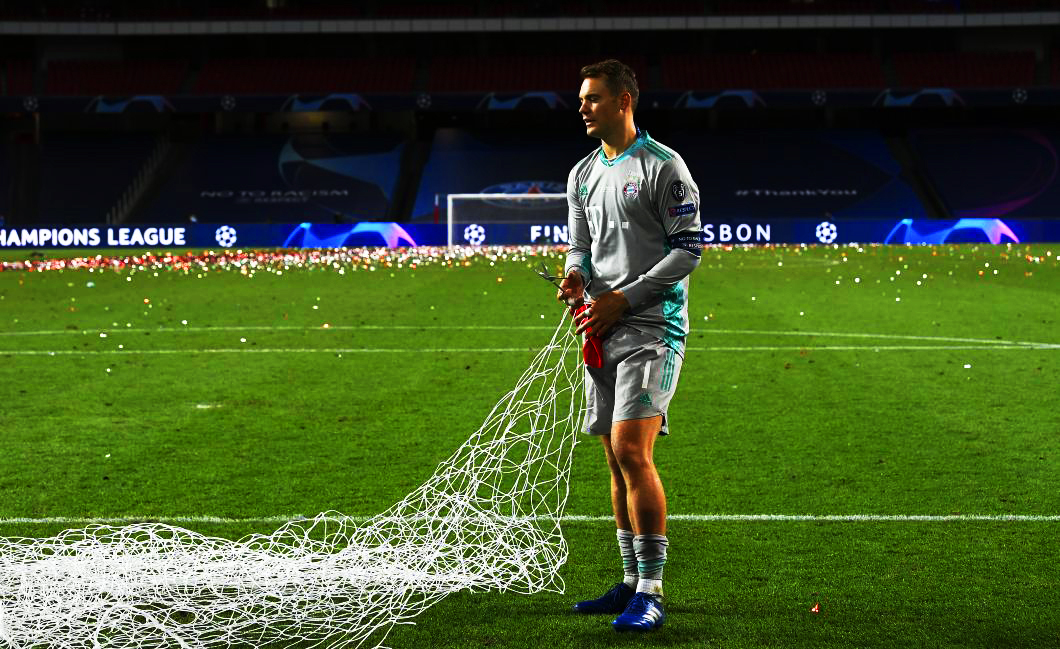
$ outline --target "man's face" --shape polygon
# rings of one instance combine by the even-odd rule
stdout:
[[[580,107],[579,111],[586,126],[586,133],[591,137],[605,139],[611,134],[622,129],[624,125],[624,115],[621,109],[621,97],[615,97],[608,88],[604,77],[598,78],[584,78],[579,92]]]

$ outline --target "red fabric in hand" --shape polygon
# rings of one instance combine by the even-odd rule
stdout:
[[[597,368],[601,368],[603,363],[602,357],[603,353],[602,340],[599,336],[593,335],[591,328],[585,331],[586,337],[583,346],[583,358],[585,363],[590,367]],[[577,316],[587,309],[587,305],[583,304],[577,308],[574,315]]]

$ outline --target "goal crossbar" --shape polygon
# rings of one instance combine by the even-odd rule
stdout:
[[[526,193],[522,194],[500,193],[458,193],[447,195],[447,245],[453,248],[454,219],[453,214],[454,200],[464,199],[505,200],[553,200],[566,199],[567,193]]]

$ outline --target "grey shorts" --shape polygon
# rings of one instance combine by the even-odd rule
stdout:
[[[585,432],[592,435],[610,434],[613,422],[653,417],[663,415],[661,434],[668,434],[667,408],[675,390],[682,363],[682,356],[655,337],[626,326],[618,325],[603,342],[603,368],[585,367],[585,381],[587,400]]]

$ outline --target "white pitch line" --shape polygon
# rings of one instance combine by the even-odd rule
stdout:
[[[480,348],[464,347],[407,349],[381,348],[318,348],[267,348],[237,347],[224,349],[113,349],[91,350],[62,349],[52,350],[26,349],[0,350],[0,356],[127,356],[150,355],[235,354],[467,354],[490,353],[532,353],[539,350],[528,347],[484,347]],[[762,346],[758,347],[687,347],[686,351],[699,352],[827,351],[990,351],[1013,350],[1060,350],[1060,345],[870,345],[866,346],[850,345],[833,345],[820,347],[797,346],[785,347]]]
[[[668,520],[699,522],[1060,522],[1060,515],[1024,515],[1010,514],[988,515],[962,514],[948,515],[898,515],[876,514],[815,515],[753,514],[669,514]],[[50,517],[36,518],[22,517],[0,518],[0,525],[21,524],[67,524],[78,525],[107,524],[111,525],[150,522],[171,523],[237,524],[283,523],[314,520],[310,517],[296,516],[277,516],[234,518],[211,516],[125,516],[121,517]],[[559,518],[560,522],[613,522],[613,516],[599,515],[566,515]],[[363,522],[376,518],[369,516],[349,516],[352,521]],[[534,520],[553,520],[550,516]]]
[[[507,353],[535,353],[538,349],[529,347],[505,348],[256,348],[241,348],[197,349],[93,350],[0,350],[0,356],[79,356],[102,355],[183,355],[206,354],[242,354],[318,353],[341,354],[382,354]],[[1011,345],[936,345],[814,346],[772,346],[686,347],[686,351],[699,352],[829,351],[987,351],[1012,350],[1060,350],[1060,345],[1045,344],[1037,345]]]
[[[528,325],[349,325],[309,326],[279,325],[236,325],[232,326],[161,328],[153,329],[116,327],[109,329],[16,331],[0,332],[0,337],[67,335],[96,335],[103,332],[112,335],[123,333],[153,333],[157,334],[174,333],[198,333],[252,331],[377,331],[396,330],[457,331],[461,330],[506,331],[518,330],[525,331],[553,330],[552,326]],[[785,331],[692,328],[689,334],[788,336],[801,337],[822,337],[953,342],[975,344],[1049,346],[1055,343],[1016,341],[992,339],[854,332]]]
[[[835,332],[789,331],[740,330],[724,329],[701,329],[691,331],[695,333],[761,335],[858,338],[898,340],[912,340],[954,342],[1000,345],[1051,345],[1048,343],[1009,341],[998,339],[986,339],[934,336],[891,334],[853,333]]]
[[[266,325],[244,325],[201,327],[176,327],[151,329],[139,328],[124,328],[118,327],[97,329],[21,331],[0,332],[0,336],[23,336],[72,335],[89,335],[101,333],[107,333],[111,335],[122,333],[196,333],[250,331],[340,331],[363,330],[371,331],[400,330],[544,330],[552,331],[555,327],[534,325],[332,325],[326,327],[320,326]]]

